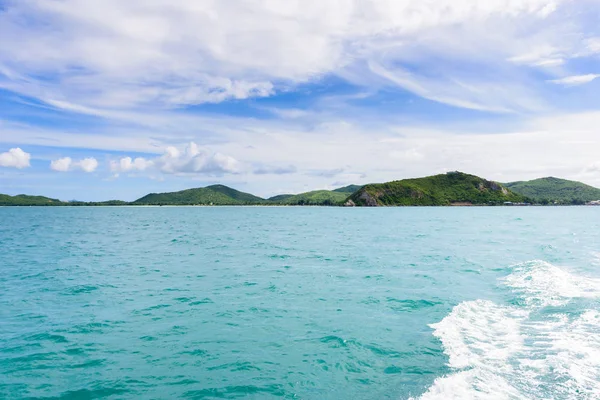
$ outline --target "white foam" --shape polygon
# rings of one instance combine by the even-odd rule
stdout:
[[[441,340],[445,352],[449,357],[449,366],[456,369],[463,369],[445,377],[438,378],[427,392],[420,398],[424,400],[449,399],[512,399],[521,398],[518,390],[512,386],[505,377],[511,375],[512,367],[507,361],[515,353],[523,349],[523,338],[520,332],[519,320],[525,317],[526,313],[507,307],[498,306],[491,301],[477,300],[462,303],[456,306],[448,316],[438,323],[430,325],[434,329],[434,335]]]
[[[434,330],[433,334],[441,340],[445,352],[449,358],[448,365],[455,371],[446,376],[438,378],[420,399],[426,400],[449,399],[600,399],[600,312],[594,309],[582,310],[578,313],[568,313],[542,307],[563,305],[573,298],[600,297],[600,280],[582,277],[547,263],[536,261],[516,266],[512,274],[502,281],[524,299],[524,307],[498,305],[489,301],[480,300],[464,302],[454,307],[451,313],[438,323],[430,325]]]
[[[535,306],[556,306],[565,304],[573,298],[591,298],[600,297],[600,279],[579,276],[546,262],[540,261],[532,261],[514,267],[513,273],[503,279],[506,285],[524,296],[524,298],[528,305]]]
[[[577,317],[570,317],[565,314],[557,316],[556,320],[546,323],[535,324],[530,327],[528,334],[534,339],[536,344],[544,343],[542,353],[534,347],[522,355],[523,359],[519,360],[524,375],[532,376],[536,375],[540,381],[546,376],[547,386],[551,387],[555,397],[564,398],[572,398],[577,394],[578,398],[587,399],[600,399],[600,313],[595,310],[588,310]],[[532,358],[534,354],[538,357]]]
[[[510,355],[521,348],[523,339],[521,335],[519,321],[527,313],[507,307],[496,306],[492,301],[477,300],[462,303],[455,307],[450,314],[440,322],[430,326],[435,329],[434,335],[440,339],[449,358],[449,367],[456,368],[478,367],[492,363],[496,365],[503,364]]]
[[[425,394],[418,399],[425,400],[504,400],[521,399],[524,397],[503,378],[486,370],[478,369],[472,369],[470,370],[460,371],[445,377],[437,378],[434,383]]]

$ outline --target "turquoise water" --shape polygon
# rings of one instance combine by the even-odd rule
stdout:
[[[360,209],[328,208],[197,207],[31,208],[0,208],[0,398],[55,398],[59,399],[120,398],[389,399],[459,399],[600,398],[600,207],[532,208],[406,208]]]

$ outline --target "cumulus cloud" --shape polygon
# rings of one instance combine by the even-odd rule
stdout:
[[[97,168],[99,164],[97,160],[92,157],[79,160],[74,160],[69,157],[64,157],[59,159],[51,161],[50,168],[55,171],[62,172],[66,172],[78,170],[88,173],[94,172]]]
[[[69,157],[65,157],[55,160],[51,161],[50,166],[52,170],[61,172],[65,172],[69,171],[71,166],[72,166],[73,160]]]
[[[142,171],[153,169],[166,174],[203,174],[212,175],[235,174],[242,172],[242,163],[230,156],[217,152],[212,152],[206,148],[202,148],[194,142],[191,142],[181,149],[174,146],[168,146],[162,155],[153,159],[124,157],[118,160],[111,161],[110,166],[111,171],[116,173],[125,172]]]
[[[556,84],[567,86],[574,86],[589,83],[596,79],[600,77],[600,74],[587,74],[585,75],[578,75],[565,77],[560,79],[550,80],[549,82]]]
[[[134,159],[130,157],[125,157],[118,160],[112,160],[110,163],[110,170],[115,173],[135,171],[143,171],[153,166],[153,162],[142,157],[138,157]]]
[[[86,158],[81,160],[77,163],[75,165],[79,167],[82,171],[87,172],[91,172],[95,171],[98,166],[98,161],[94,158]]]
[[[215,152],[200,146],[193,141],[184,146],[167,146],[162,155],[154,158],[138,157],[134,159],[128,156],[110,162],[110,169],[117,177],[119,173],[147,171],[151,173],[159,172],[164,174],[187,175],[201,174],[213,176],[219,176],[227,174],[234,174],[249,173],[257,175],[277,175],[292,174],[298,171],[295,165],[276,163],[270,164],[260,163],[243,163],[233,157],[220,152]]]
[[[199,147],[195,142],[191,142],[181,151],[174,146],[167,147],[164,154],[153,161],[160,171],[167,174],[192,173],[201,173],[217,175],[228,173],[239,173],[241,169],[241,163],[234,158],[220,153],[213,153],[206,149]]]
[[[25,168],[30,166],[30,162],[31,156],[30,154],[17,147],[18,148],[11,148],[8,152],[0,153],[0,167],[10,167],[20,169]]]

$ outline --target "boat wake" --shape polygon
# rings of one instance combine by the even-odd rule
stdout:
[[[434,383],[419,399],[600,399],[600,280],[578,276],[556,266],[540,261],[534,261],[515,266],[511,274],[502,280],[515,296],[509,306],[498,305],[490,301],[478,300],[464,302],[454,307],[451,313],[438,323],[431,325],[435,336],[439,338],[449,359],[448,365],[454,371],[448,375],[437,379]]]

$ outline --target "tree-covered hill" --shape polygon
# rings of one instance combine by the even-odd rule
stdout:
[[[343,205],[370,206],[409,206],[413,205],[432,206],[459,205],[496,205],[510,202],[515,203],[530,202],[542,204],[581,204],[600,199],[600,189],[578,182],[550,177],[502,184],[460,172],[449,173],[414,179],[407,179],[378,184],[371,184],[363,186],[351,185],[332,190],[318,190],[297,194],[282,194],[266,199],[222,185],[215,185],[165,193],[152,193],[132,202],[113,200],[100,202],[64,201],[42,196],[19,195],[13,196],[0,194],[0,206],[77,206],[142,205],[294,205],[327,206]]]
[[[176,192],[160,193],[151,193],[133,202],[134,205],[241,205],[262,204],[266,201],[261,198],[247,193],[241,192],[223,185],[213,185],[203,188],[197,188],[184,190]]]
[[[293,194],[280,194],[282,195],[278,195],[268,198],[267,200],[270,202],[279,202],[294,196]]]
[[[0,206],[49,206],[64,205],[69,204],[56,199],[50,198],[42,196],[36,196],[24,195],[24,194],[12,196],[3,194],[0,194]]]
[[[528,181],[522,181],[507,183],[504,185],[514,192],[529,197],[537,203],[541,203],[580,204],[596,200],[600,200],[600,189],[585,184],[580,182],[550,177],[546,177]]]
[[[323,206],[341,205],[345,201],[349,194],[347,193],[325,190],[318,190],[289,196],[285,195],[277,200],[270,199],[273,204],[286,205],[325,205]]]
[[[331,190],[318,190],[297,194],[285,194],[274,196],[268,199],[268,201],[274,204],[285,205],[325,205],[323,206],[340,205],[347,199],[347,197],[362,187],[358,185],[349,185],[347,186]]]
[[[352,194],[357,191],[363,186],[360,185],[350,185],[343,187],[332,190],[335,192],[343,193]]]
[[[508,202],[516,203],[528,201],[526,197],[515,193],[505,188],[501,184],[478,177],[460,172],[449,172],[449,173],[421,178],[400,180],[379,184],[370,184],[365,186],[352,195],[346,205],[367,206],[428,206],[469,205],[499,205]]]

